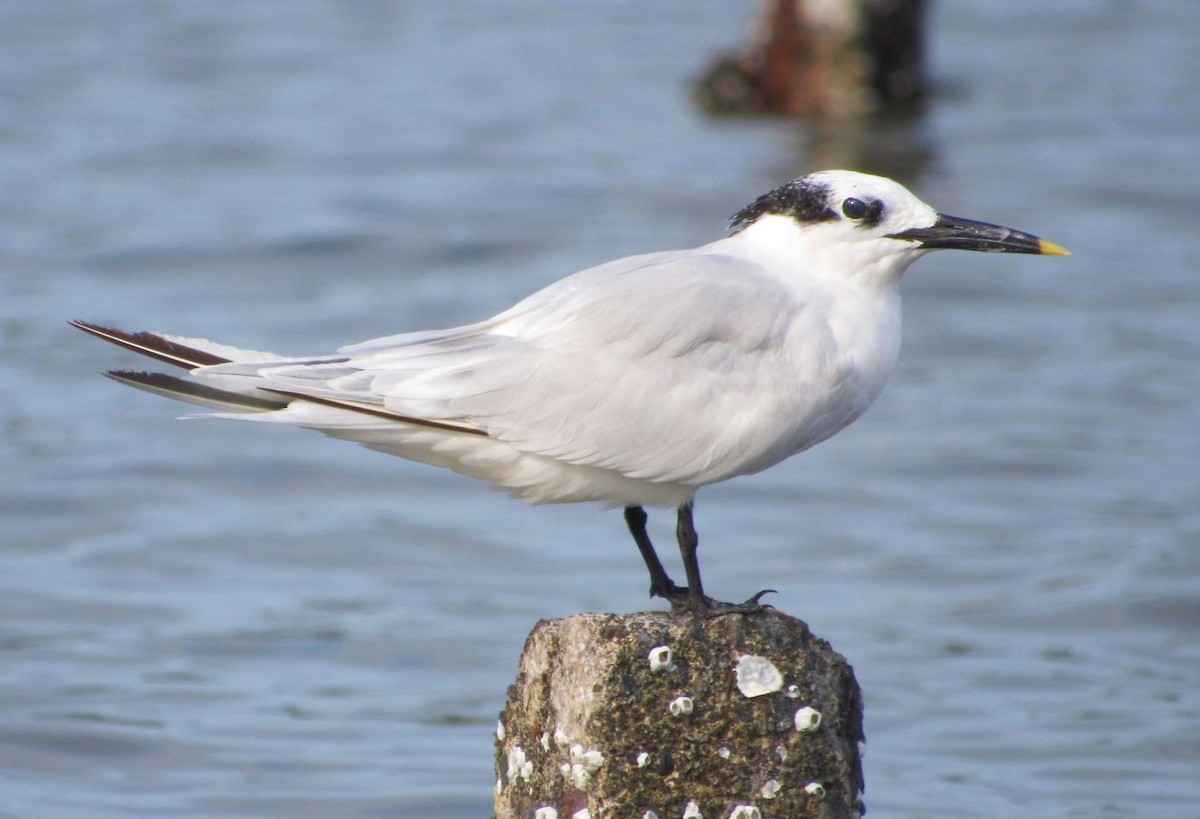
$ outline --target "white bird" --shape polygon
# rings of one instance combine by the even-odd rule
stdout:
[[[732,217],[731,235],[701,247],[628,257],[587,269],[547,286],[491,319],[451,329],[398,334],[344,347],[334,355],[296,359],[163,333],[129,333],[75,320],[75,327],[188,372],[181,375],[111,370],[110,377],[135,387],[219,410],[216,416],[303,426],[402,457],[455,470],[534,503],[596,502],[623,507],[627,524],[649,570],[652,594],[693,612],[724,610],[702,592],[692,511],[697,488],[765,469],[830,437],[861,416],[880,393],[897,360],[901,337],[900,280],[905,270],[929,250],[940,248],[1066,256],[1059,245],[1008,228],[939,214],[893,180],[836,169],[795,179],[758,198]],[[680,588],[668,576],[647,535],[645,506],[678,508],[677,537],[689,585]],[[733,610],[755,611],[761,593]]]

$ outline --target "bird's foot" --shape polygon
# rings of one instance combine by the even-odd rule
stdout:
[[[710,618],[732,614],[740,614],[749,615],[760,614],[773,607],[759,602],[765,594],[776,593],[773,589],[762,590],[745,601],[737,604],[719,601],[705,595],[692,595],[687,587],[679,587],[672,584],[671,595],[657,594],[669,601],[673,615],[685,614],[697,617]]]

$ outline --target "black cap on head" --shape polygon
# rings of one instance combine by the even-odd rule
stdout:
[[[733,216],[729,227],[735,234],[765,214],[775,214],[789,216],[801,223],[813,223],[836,220],[840,217],[829,205],[831,189],[827,184],[814,181],[807,176],[788,182],[761,196]]]

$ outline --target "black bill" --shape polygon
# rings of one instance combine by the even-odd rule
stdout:
[[[993,224],[947,215],[939,214],[938,220],[930,227],[911,229],[894,234],[890,234],[890,238],[919,242],[922,248],[935,249],[956,249],[989,252],[1000,252],[1051,255],[1070,255],[1069,251],[1059,245],[1036,236]]]

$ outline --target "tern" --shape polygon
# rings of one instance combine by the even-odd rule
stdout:
[[[450,329],[404,333],[345,346],[334,355],[294,358],[157,332],[126,332],[82,321],[71,322],[81,330],[185,371],[181,374],[113,370],[105,374],[124,384],[216,410],[215,416],[307,427],[400,457],[454,470],[533,503],[597,502],[620,508],[650,575],[650,593],[687,612],[756,611],[763,592],[734,607],[705,596],[699,569],[692,502],[699,487],[764,470],[831,437],[859,418],[876,399],[896,364],[901,340],[900,278],[926,252],[941,249],[1068,256],[1066,249],[1032,234],[939,213],[892,179],[833,169],[797,178],[757,198],[732,217],[728,236],[700,247],[627,257],[583,270],[539,290],[491,319]],[[645,506],[677,509],[677,540],[688,585],[673,583],[647,534]]]

